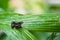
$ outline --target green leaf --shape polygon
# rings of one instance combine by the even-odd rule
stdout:
[[[13,14],[11,13],[11,14],[10,13],[8,14],[8,13],[4,13],[2,14],[2,13],[0,14],[0,30],[4,31],[4,32],[7,35],[6,38],[5,37],[3,39],[1,38],[1,40],[38,40],[39,39],[39,40],[41,39],[41,40],[44,40],[42,38],[43,37],[43,34],[41,33],[41,34],[39,32],[42,32],[42,31],[46,32],[46,31],[53,32],[53,31],[56,31],[57,32],[57,31],[60,32],[60,25],[59,24],[60,24],[59,20],[60,14],[42,14],[42,15],[19,15],[19,14]],[[15,29],[15,28],[13,29],[11,28],[11,23],[12,21],[23,21],[24,23],[22,24],[22,28],[19,29]],[[44,39],[46,39],[51,34],[47,35]],[[35,31],[34,33],[36,34],[34,34],[31,32],[30,31]],[[40,37],[41,34],[42,34],[42,37]],[[39,32],[36,31],[39,31]],[[29,31],[29,30],[31,30]],[[39,34],[40,34],[40,35]],[[45,35],[45,34],[44,34]],[[39,36],[38,36],[39,35]],[[40,37],[40,38],[39,37]],[[37,38],[38,38],[38,39]]]
[[[38,15],[27,15],[23,16],[8,14],[10,15],[5,14],[6,18],[3,16],[0,18],[4,20],[0,20],[0,23],[5,24],[10,25],[12,21],[23,21],[24,23],[22,25],[23,28],[30,30],[34,30],[37,31],[35,30],[48,31],[59,31],[60,29],[60,24],[59,20],[60,14],[50,14]],[[6,19],[3,19],[4,18]],[[4,22],[5,23],[3,23],[3,22]],[[8,24],[8,23],[9,23],[10,24]]]
[[[39,39],[37,40],[47,40],[47,38],[53,33],[51,32],[46,32],[34,31],[29,31],[37,38]]]
[[[27,39],[25,40],[37,40],[37,38],[31,34],[28,30],[24,29],[23,28],[23,33],[22,33]]]
[[[36,30],[34,31],[38,30],[45,31],[59,31],[60,29],[59,30],[60,27],[59,23],[60,25],[59,20],[59,18],[60,14],[45,14],[43,15],[32,15],[29,17],[25,17],[27,18],[23,19],[24,23],[22,26],[24,27],[22,28],[25,28],[29,30]],[[57,30],[57,29],[58,29],[58,30]]]

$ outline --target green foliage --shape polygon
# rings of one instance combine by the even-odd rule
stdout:
[[[60,27],[59,23],[60,25],[59,18],[60,14],[49,14],[35,15],[22,15],[9,13],[0,13],[0,30],[1,30],[5,33],[5,37],[0,37],[0,40],[48,40],[46,39],[50,40],[51,38],[52,33],[54,35],[52,32],[60,32]],[[14,29],[16,28],[12,29],[11,26],[11,22],[14,21],[23,21],[25,23],[22,24],[22,28],[18,29]],[[4,36],[3,34],[2,36]],[[47,31],[48,31],[48,32],[47,33]],[[50,37],[50,38],[49,39],[49,37]],[[56,39],[55,38],[55,40],[56,40]]]
[[[10,0],[0,0],[0,8],[4,8],[2,9],[7,10],[8,8],[8,1]]]

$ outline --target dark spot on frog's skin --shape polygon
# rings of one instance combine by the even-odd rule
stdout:
[[[22,26],[21,26],[23,22],[15,22],[15,21],[11,23],[11,27],[14,28],[19,29],[17,28],[22,28]]]

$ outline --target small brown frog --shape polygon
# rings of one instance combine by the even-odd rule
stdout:
[[[14,28],[19,29],[17,28],[22,28],[21,24],[24,22],[17,22],[13,21],[11,24],[11,27]]]

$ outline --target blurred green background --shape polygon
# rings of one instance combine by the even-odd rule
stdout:
[[[50,12],[53,13],[60,13],[60,2],[59,4],[60,1],[58,0],[56,2],[53,0],[0,0],[0,12],[4,11],[5,12],[12,12],[22,14],[37,14],[50,13]]]

